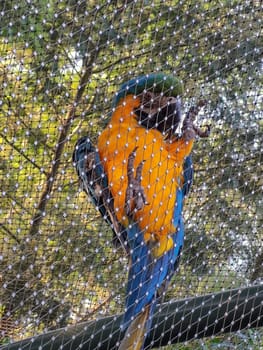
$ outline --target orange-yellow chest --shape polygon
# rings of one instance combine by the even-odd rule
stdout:
[[[114,198],[114,207],[118,220],[127,226],[127,219],[124,208],[125,206],[125,196],[127,185],[127,159],[136,146],[135,169],[143,159],[144,161],[141,183],[144,189],[148,204],[135,214],[135,218],[147,241],[151,236],[158,240],[176,231],[173,222],[173,217],[176,200],[176,191],[178,187],[182,185],[182,166],[184,158],[191,152],[192,144],[179,143],[168,144],[164,141],[160,132],[154,129],[148,130],[138,124],[133,113],[133,109],[139,105],[140,101],[132,96],[127,96],[125,100],[120,103],[113,114],[110,122],[98,139],[98,148],[101,160],[108,178],[109,187]],[[125,105],[121,104],[125,101]]]

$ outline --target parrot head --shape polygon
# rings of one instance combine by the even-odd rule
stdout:
[[[153,73],[133,79],[123,84],[116,96],[114,105],[117,105],[120,99],[130,94],[132,94],[140,98],[141,102],[139,107],[134,110],[139,125],[141,125],[148,129],[155,129],[162,133],[165,137],[169,138],[174,135],[181,120],[181,101],[180,96],[183,92],[183,86],[180,80],[173,76],[162,73]]]
[[[142,98],[141,96],[142,103],[140,107],[134,111],[137,117],[138,123],[148,129],[156,129],[161,132],[165,136],[171,137],[175,132],[181,120],[181,101],[179,97],[171,97],[161,96],[160,94],[156,94],[149,92],[145,92],[147,93],[142,93]]]

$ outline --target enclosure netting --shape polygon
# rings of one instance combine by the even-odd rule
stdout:
[[[186,237],[179,270],[173,278],[165,295],[165,301],[203,295],[243,287],[262,284],[263,239],[262,226],[262,166],[261,161],[262,137],[262,1],[205,1],[182,0],[160,1],[27,0],[16,1],[4,0],[0,4],[0,119],[0,146],[1,198],[0,218],[1,304],[1,343],[6,344],[84,321],[94,320],[124,312],[128,259],[122,248],[115,248],[112,242],[112,231],[103,220],[81,187],[72,162],[72,155],[76,141],[82,136],[88,136],[95,146],[98,136],[105,127],[112,113],[112,102],[121,84],[135,77],[152,72],[162,72],[176,75],[183,81],[185,88],[182,98],[185,112],[202,97],[208,101],[196,120],[199,126],[211,125],[211,135],[206,139],[197,139],[192,152],[195,172],[194,183],[184,206],[184,213]],[[263,349],[262,329],[258,328],[180,344],[169,345],[166,349]]]

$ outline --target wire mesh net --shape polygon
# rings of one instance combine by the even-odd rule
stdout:
[[[106,219],[100,202],[94,184],[110,190],[120,232],[126,232],[128,223],[140,222],[140,207],[135,214],[133,198],[130,216],[120,207],[124,220],[116,213],[118,192],[100,183],[101,177],[93,178],[90,191],[79,179],[72,158],[76,143],[82,136],[94,147],[93,155],[99,155],[107,178],[111,173],[114,181],[120,184],[127,180],[128,155],[125,151],[124,133],[115,133],[122,143],[116,143],[116,157],[124,161],[126,172],[114,173],[103,157],[97,143],[115,111],[117,101],[121,103],[123,116],[137,121],[137,127],[161,137],[164,147],[184,138],[184,122],[200,100],[206,100],[194,123],[203,130],[210,124],[211,132],[208,138],[196,137],[191,154],[194,166],[194,180],[189,193],[185,198],[183,211],[185,238],[179,266],[169,278],[170,284],[158,292],[162,297],[161,303],[188,298],[194,298],[254,286],[248,301],[262,295],[263,260],[262,205],[262,7],[261,1],[154,1],[143,0],[135,1],[34,0],[8,1],[0,2],[0,83],[0,146],[1,198],[0,221],[1,301],[0,314],[1,344],[10,345],[14,342],[54,331],[66,339],[64,327],[94,320],[99,325],[100,319],[124,313],[131,246],[126,249],[116,242],[112,218]],[[249,328],[262,324],[262,303],[256,321],[248,324],[247,329],[198,340],[184,340],[183,345],[169,337],[167,349],[262,349],[262,328]],[[153,85],[146,85],[136,96],[141,103],[126,114],[125,106],[117,93],[123,83],[151,73],[176,77],[184,86],[179,105],[179,96],[170,96],[171,86],[154,91]],[[167,188],[165,193],[152,192],[144,206],[158,212],[165,209],[163,203],[170,189],[176,189],[184,182],[181,162],[175,182],[166,180],[166,162],[155,181],[150,174],[146,180],[151,187],[159,183]],[[168,95],[175,114],[181,121],[172,132],[157,120],[147,126],[142,116],[156,115],[170,103],[159,102]],[[161,236],[136,227],[152,253]],[[102,348],[114,334],[114,330],[103,340],[98,328],[89,336],[99,340],[88,349]],[[155,166],[149,160],[158,158],[160,152],[150,151],[137,160],[146,162],[142,169],[149,164],[149,174]],[[173,325],[179,335],[187,310],[181,307],[172,311],[181,318]],[[159,314],[157,306],[153,313],[155,324],[163,326],[165,317],[169,316],[169,307]],[[150,107],[141,108],[143,95],[151,94]],[[154,219],[149,213],[147,227],[164,218],[159,213]],[[132,144],[130,136],[128,150],[136,147],[137,138]],[[166,234],[178,237],[178,228]],[[227,305],[231,306],[231,298],[238,296],[238,292],[229,297]],[[150,206],[156,195],[159,205]],[[130,96],[128,87],[121,98]],[[75,348],[85,347],[84,340]],[[121,342],[118,336],[113,347]],[[196,332],[203,335],[201,327]],[[107,324],[111,327],[114,317]],[[124,243],[130,240],[125,235]],[[190,319],[193,324],[199,320]]]

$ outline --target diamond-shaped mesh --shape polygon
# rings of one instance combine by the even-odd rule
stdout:
[[[184,0],[154,1],[30,0],[2,0],[0,4],[0,179],[1,187],[0,226],[1,299],[0,314],[1,344],[8,344],[59,329],[57,336],[65,334],[64,327],[119,314],[124,312],[129,257],[120,245],[114,245],[112,229],[88,197],[79,181],[72,159],[75,143],[84,135],[95,147],[114,110],[113,102],[122,83],[146,74],[160,72],[178,77],[183,82],[182,117],[201,100],[207,100],[194,122],[203,130],[210,124],[212,132],[208,138],[196,138],[192,153],[195,174],[192,188],[184,203],[185,240],[179,267],[164,294],[164,302],[213,294],[230,290],[262,285],[263,240],[262,223],[262,145],[263,141],[262,104],[262,1],[202,1]],[[168,345],[166,349],[262,349],[262,328],[251,328],[198,340],[186,340],[181,344]],[[100,339],[97,328],[94,336],[99,337],[97,349],[108,339]],[[180,334],[181,323],[176,321],[175,326]],[[162,326],[165,316],[162,312],[159,319]],[[262,307],[257,319],[262,321]],[[158,322],[158,309],[155,316]]]

